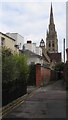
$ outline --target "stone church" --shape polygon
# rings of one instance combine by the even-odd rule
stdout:
[[[51,68],[57,63],[62,61],[61,58],[61,53],[58,52],[58,44],[57,33],[55,29],[55,27],[53,15],[53,11],[52,4],[51,5],[50,16],[49,29],[48,31],[47,29],[46,42],[46,46],[45,48],[45,43],[43,39],[42,39],[40,43],[40,46],[42,49],[44,62],[45,65],[47,63]]]

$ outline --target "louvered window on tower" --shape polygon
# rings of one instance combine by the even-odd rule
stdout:
[[[52,43],[52,47],[54,47],[54,43]]]
[[[49,42],[49,47],[51,47],[51,44]]]

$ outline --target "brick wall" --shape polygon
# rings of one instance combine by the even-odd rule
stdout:
[[[47,84],[50,79],[51,75],[51,70],[47,68],[44,68],[46,67],[39,65],[41,64],[37,64],[36,67],[36,86],[39,86],[43,84]]]
[[[41,84],[41,65],[36,65],[36,86],[40,86]]]
[[[37,87],[43,85],[47,84],[49,81],[55,81],[60,79],[60,78],[59,74],[60,76],[59,72],[53,71],[55,70],[50,70],[50,69],[40,65],[41,64],[36,64],[38,65],[31,65],[30,68],[30,73],[28,81],[28,83],[26,84],[31,85],[36,85]]]

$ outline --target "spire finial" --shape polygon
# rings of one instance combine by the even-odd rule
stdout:
[[[54,24],[53,17],[53,11],[52,7],[52,3],[51,1],[51,6],[50,17],[50,24]]]
[[[53,14],[52,9],[52,1],[51,4],[51,14]]]

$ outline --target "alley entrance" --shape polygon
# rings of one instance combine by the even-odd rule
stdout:
[[[20,106],[16,107],[13,111],[9,112],[6,116],[3,117],[6,118],[66,118],[66,92],[63,86],[63,81],[59,80],[61,81],[58,81],[50,85],[43,87],[40,88],[35,90],[32,95],[28,96],[28,97]]]

